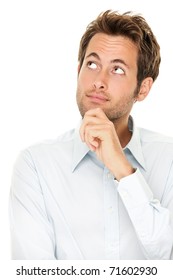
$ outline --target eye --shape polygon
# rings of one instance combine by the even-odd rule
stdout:
[[[97,69],[97,67],[96,63],[95,63],[91,61],[87,62],[87,64],[88,68],[93,69]]]
[[[113,68],[113,73],[121,75],[125,74],[125,72],[121,67],[117,66]]]

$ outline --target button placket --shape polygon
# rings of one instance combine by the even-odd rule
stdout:
[[[105,244],[106,258],[109,259],[119,259],[119,236],[118,207],[118,196],[117,189],[114,183],[114,179],[112,174],[105,168],[104,171],[104,179],[103,177],[104,183],[104,203],[105,223]]]

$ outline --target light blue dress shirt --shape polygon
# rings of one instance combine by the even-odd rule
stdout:
[[[74,130],[68,132],[53,141],[49,141],[32,146],[21,153],[14,167],[10,197],[10,214],[12,254],[12,259],[92,259],[172,259],[173,239],[173,139],[147,130],[135,127],[131,117],[129,123],[129,128],[133,131],[132,138],[124,150],[126,156],[136,170],[135,173],[122,179],[118,183],[109,171],[96,157],[81,140],[79,134],[79,126]]]

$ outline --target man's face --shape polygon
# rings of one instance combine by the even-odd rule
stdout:
[[[112,36],[101,33],[94,35],[88,45],[82,66],[79,70],[77,90],[77,102],[82,118],[89,109],[101,107],[111,121],[114,121],[120,118],[128,116],[134,103],[137,89],[137,54],[138,54],[136,46],[127,38],[120,36]]]

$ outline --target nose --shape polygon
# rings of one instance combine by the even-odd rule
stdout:
[[[107,84],[108,81],[107,80],[106,74],[104,73],[99,72],[95,78],[94,83],[93,81],[93,85],[96,91],[97,90],[107,90],[108,85]]]

